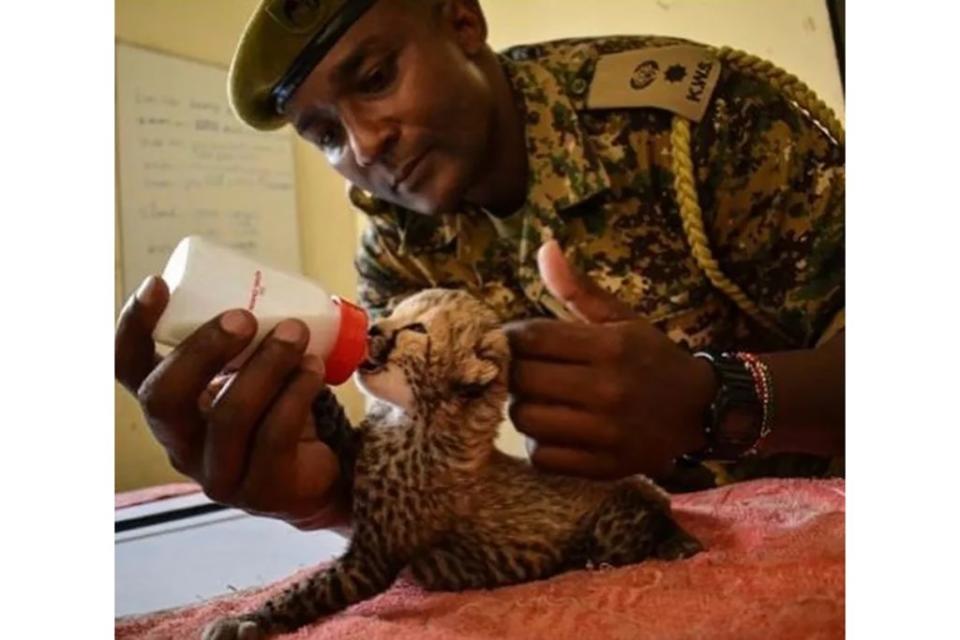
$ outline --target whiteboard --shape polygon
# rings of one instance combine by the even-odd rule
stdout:
[[[146,276],[160,272],[178,240],[193,233],[230,246],[282,269],[300,273],[301,267],[295,195],[292,137],[288,130],[266,134],[246,128],[233,115],[226,100],[226,71],[220,68],[118,43],[116,53],[117,141],[121,250],[124,297],[128,296]]]

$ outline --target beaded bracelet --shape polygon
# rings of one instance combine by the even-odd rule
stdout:
[[[757,394],[762,404],[762,417],[760,431],[757,440],[746,450],[745,455],[755,455],[763,442],[771,431],[771,427],[774,411],[774,401],[772,379],[768,366],[755,354],[744,352],[737,352],[732,355],[742,362],[749,370],[753,378]]]

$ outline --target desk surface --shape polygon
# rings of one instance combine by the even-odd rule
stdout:
[[[265,585],[290,575],[298,570],[339,556],[346,548],[347,540],[332,531],[301,532],[285,523],[266,518],[253,517],[233,508],[118,532],[115,536],[115,616],[120,617],[157,611],[199,602],[234,591]],[[212,503],[200,493],[116,510],[116,522]]]

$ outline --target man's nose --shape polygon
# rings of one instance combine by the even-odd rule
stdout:
[[[361,167],[368,167],[379,161],[392,150],[398,137],[398,128],[387,120],[380,118],[357,116],[345,118],[348,141],[357,164]]]

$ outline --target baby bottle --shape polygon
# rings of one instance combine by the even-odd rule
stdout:
[[[305,353],[319,356],[325,363],[325,379],[328,384],[341,384],[351,376],[366,356],[368,318],[363,310],[347,301],[328,294],[316,283],[302,276],[274,269],[238,252],[197,236],[189,236],[181,241],[171,255],[162,275],[170,290],[170,300],[155,329],[154,339],[161,344],[175,346],[212,317],[231,309],[242,308],[252,313],[258,321],[258,331],[253,342],[229,364],[237,367],[249,357],[265,336],[281,321],[288,318],[300,319],[310,329],[310,339]]]

